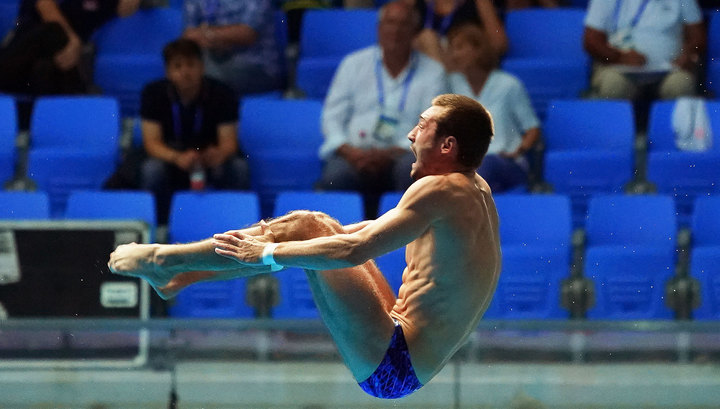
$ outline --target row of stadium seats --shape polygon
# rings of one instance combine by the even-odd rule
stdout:
[[[577,98],[587,89],[591,63],[582,46],[585,10],[580,8],[561,8],[557,9],[530,9],[510,11],[504,16],[510,47],[501,64],[502,68],[520,78],[527,88],[533,105],[540,117],[544,118],[549,102],[554,99]],[[140,91],[145,84],[165,75],[160,51],[166,43],[180,36],[183,28],[182,11],[177,7],[144,9],[127,18],[113,20],[100,29],[93,38],[97,49],[93,78],[104,93],[119,100],[123,116],[137,115]],[[295,86],[309,98],[318,99],[324,98],[335,70],[343,57],[351,52],[376,42],[377,9],[320,9],[307,11],[304,17],[297,60],[291,69],[295,77]],[[716,95],[720,94],[720,12],[709,13],[708,57],[706,82],[708,90]],[[283,12],[278,10],[275,21],[278,46],[283,50],[287,45],[287,22]]]
[[[569,292],[569,283],[585,280],[589,297],[580,314],[590,319],[672,319],[683,307],[692,310],[692,318],[700,320],[720,320],[720,196],[704,196],[697,199],[690,229],[679,229],[672,199],[664,195],[604,195],[591,198],[586,228],[572,231],[570,199],[565,195],[501,194],[496,196],[503,256],[501,280],[486,317],[500,319],[568,319],[574,298]],[[209,193],[179,192],[174,196],[169,226],[169,242],[185,242],[199,240],[221,231],[248,226],[260,219],[258,195],[251,192],[219,192]],[[171,315],[181,317],[251,317],[255,310],[247,303],[248,279],[202,283],[180,292],[170,311]],[[66,217],[72,219],[141,219],[152,225],[154,220],[152,195],[145,192],[83,192],[71,193]],[[347,192],[324,193],[295,191],[279,193],[274,215],[279,216],[295,209],[323,210],[346,225],[362,219],[362,200],[359,194]],[[318,318],[303,271],[287,268],[276,276],[279,301],[270,314],[277,318]],[[0,192],[0,219],[37,219],[48,216],[48,201],[45,193]],[[377,264],[397,293],[405,264],[403,248],[377,258]],[[676,299],[672,282],[678,278],[694,284],[697,291]],[[395,206],[401,193],[388,193],[383,196],[380,207],[383,212]],[[577,240],[578,232],[582,232],[585,240]],[[688,299],[689,305],[678,305]]]
[[[579,97],[588,87],[591,62],[582,45],[585,10],[577,8],[531,9],[507,12],[505,23],[510,47],[501,64],[503,69],[515,75],[525,84],[536,112],[544,119],[549,102],[554,99]],[[120,98],[124,115],[136,112],[139,92],[142,86],[150,80],[162,76],[162,65],[158,54],[162,45],[180,32],[180,17],[174,9],[147,10],[128,19],[118,20],[107,25],[97,34],[98,54],[95,80],[106,93]],[[376,43],[377,9],[324,9],[307,11],[304,17],[297,61],[292,69],[295,74],[295,86],[309,98],[324,99],[335,70],[344,56],[360,48]],[[707,76],[708,90],[720,95],[720,13],[713,13],[710,19]],[[154,41],[127,41],[143,31],[137,29],[144,26],[161,27],[153,33]],[[282,37],[287,30],[284,15],[279,11],[276,20],[278,42],[282,48],[288,42]]]
[[[650,182],[658,192],[675,197],[681,225],[688,225],[694,197],[720,193],[717,177],[720,173],[720,144],[714,143],[707,152],[678,151],[671,120],[674,101],[656,102],[652,107],[647,139],[638,144],[631,103],[624,101],[586,100],[555,100],[550,103],[543,127],[543,149],[537,157],[541,163],[538,178],[547,183],[553,192],[570,195],[573,207],[573,226],[578,227],[585,223],[588,199],[597,194],[621,193],[633,183]],[[26,173],[17,176],[30,178],[38,188],[50,194],[52,215],[62,215],[69,190],[98,189],[115,168],[120,157],[121,122],[117,101],[107,97],[44,97],[37,100],[30,126]],[[240,107],[239,142],[250,164],[252,189],[261,195],[261,215],[270,216],[276,193],[283,190],[311,190],[321,171],[322,164],[318,156],[318,149],[323,140],[320,128],[321,102],[312,100],[292,100],[268,97],[245,98]],[[13,101],[8,96],[0,98],[0,184],[12,178],[20,156],[16,147],[17,128]],[[720,135],[720,101],[709,101],[707,105],[713,135]],[[136,131],[134,139],[136,145],[140,145],[141,135]]]

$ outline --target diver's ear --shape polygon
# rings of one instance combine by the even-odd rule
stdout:
[[[454,149],[457,149],[457,141],[455,137],[453,136],[448,136],[443,139],[443,140],[441,144],[441,151],[444,153],[448,153]]]

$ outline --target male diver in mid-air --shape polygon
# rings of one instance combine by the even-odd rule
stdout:
[[[203,241],[189,244],[132,244],[119,246],[110,256],[109,267],[113,273],[145,278],[163,298],[171,297],[188,285],[201,281],[236,278],[277,271],[285,267],[299,267],[305,270],[319,311],[333,338],[344,361],[363,390],[379,398],[399,398],[410,394],[429,382],[463,344],[488,307],[498,281],[501,259],[496,208],[488,185],[475,171],[483,159],[493,134],[492,120],[488,111],[473,99],[453,94],[437,96],[408,135],[416,161],[412,166],[411,175],[415,181],[404,194],[396,207],[376,219],[345,226],[323,213],[301,210],[240,230],[232,230]],[[397,298],[372,259],[405,245],[407,264]]]

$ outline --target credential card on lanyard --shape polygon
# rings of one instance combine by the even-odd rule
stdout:
[[[629,25],[623,27],[619,27],[620,10],[622,5],[622,0],[617,0],[615,6],[613,14],[614,31],[610,36],[610,43],[619,48],[625,50],[631,49],[633,45],[632,40],[632,31],[637,25],[650,0],[643,0],[629,24]]]
[[[373,137],[377,140],[384,143],[391,143],[396,134],[400,116],[404,110],[405,105],[409,91],[409,87],[415,72],[416,67],[414,55],[410,62],[410,68],[403,82],[403,87],[402,94],[396,111],[385,105],[385,95],[382,78],[382,63],[379,55],[376,60],[376,74],[378,93],[378,101],[381,111],[381,113],[373,132]]]

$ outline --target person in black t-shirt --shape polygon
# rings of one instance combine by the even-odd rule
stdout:
[[[0,91],[33,95],[83,93],[87,91],[89,79],[83,78],[79,69],[83,47],[98,28],[113,18],[128,16],[136,12],[140,5],[140,0],[22,0],[19,7],[16,27],[8,41],[0,50]]]
[[[247,162],[242,158],[237,139],[238,115],[238,101],[233,91],[221,82],[204,76],[201,48],[194,41],[186,39],[179,39],[168,44],[163,51],[167,78],[147,84],[143,91],[141,103],[141,124],[143,144],[148,157],[142,162],[140,178],[141,188],[155,192],[158,209],[158,223],[166,223],[170,199],[174,191],[192,188],[197,189],[207,187],[217,189],[243,190],[249,187],[248,169]]]

